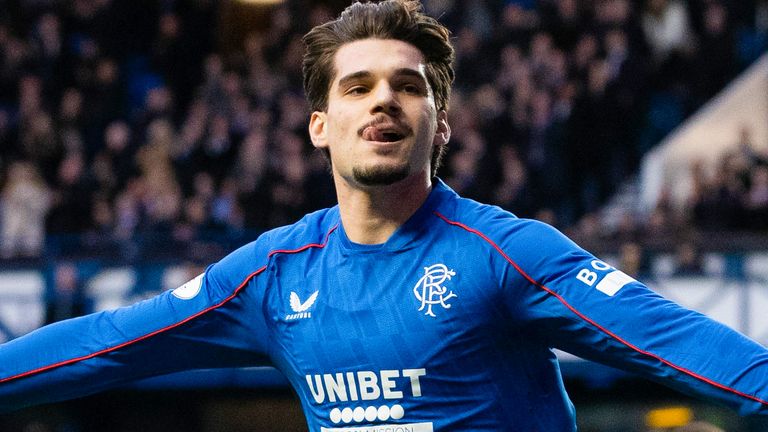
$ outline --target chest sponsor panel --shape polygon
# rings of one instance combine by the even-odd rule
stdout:
[[[367,370],[305,375],[307,389],[312,401],[318,405],[320,418],[346,428],[328,429],[351,431],[355,430],[408,431],[432,430],[417,425],[409,429],[402,429],[403,425],[389,425],[401,429],[370,429],[372,423],[383,423],[375,427],[383,427],[394,421],[408,420],[408,399],[422,397],[421,379],[427,376],[426,368],[384,370],[375,371]]]
[[[400,399],[406,396],[421,397],[422,393],[421,388],[420,378],[426,375],[426,369],[382,370],[377,372],[367,371],[346,372],[306,375],[306,382],[315,402],[321,404],[327,401],[331,402],[363,401],[375,400],[381,398],[387,400]],[[406,394],[406,389],[410,390],[410,394]]]

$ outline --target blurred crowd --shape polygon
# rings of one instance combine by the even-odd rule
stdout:
[[[608,224],[602,223],[598,213],[585,214],[576,225],[565,229],[572,238],[592,251],[614,254],[624,271],[644,280],[653,280],[655,273],[651,262],[658,252],[671,252],[674,259],[673,275],[686,276],[705,274],[704,253],[714,251],[729,256],[729,264],[721,276],[740,278],[744,276],[744,251],[765,250],[768,230],[768,148],[757,145],[748,126],[734,132],[734,144],[717,158],[713,167],[698,158],[690,161],[691,188],[684,202],[675,202],[670,185],[664,187],[654,208],[644,217],[631,209],[623,209],[615,222]]]
[[[691,217],[695,224],[701,228],[713,231],[742,230],[757,230],[765,232],[768,228],[768,152],[755,146],[749,129],[744,128],[739,135],[739,139],[735,149],[723,155],[713,173],[708,173],[700,163],[693,163],[691,169],[693,187],[688,206],[691,210]]]
[[[289,0],[268,10],[267,26],[243,33],[233,44],[223,2],[212,0],[0,0],[0,221],[0,253],[2,257],[34,257],[68,243],[75,250],[121,247],[129,256],[136,240],[174,254],[195,242],[241,241],[264,229],[293,222],[307,211],[335,204],[335,195],[325,160],[310,145],[306,130],[309,113],[301,91],[301,37],[309,28],[336,15],[344,4]],[[563,229],[588,231],[595,213],[623,179],[635,171],[644,152],[723,87],[766,48],[768,36],[768,0],[506,0],[424,0],[426,10],[453,29],[457,53],[457,79],[449,116],[454,134],[440,176],[462,195],[502,206],[520,216],[541,218]],[[753,157],[746,172],[742,156],[724,162],[717,180],[700,177],[694,196],[692,223],[707,227],[767,229],[768,171],[762,158]]]

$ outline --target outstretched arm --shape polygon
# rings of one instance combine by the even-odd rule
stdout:
[[[525,255],[505,257],[511,269],[509,277],[526,294],[511,298],[512,307],[524,314],[530,328],[555,347],[585,358],[637,373],[687,393],[731,406],[743,414],[768,414],[768,350],[749,338],[701,314],[684,308],[658,295],[644,285],[581,249],[552,228],[532,221],[529,226],[510,234],[514,241],[538,246],[530,248]]]
[[[53,324],[0,346],[0,413],[36,404],[58,401],[90,394],[140,378],[196,368],[232,367],[264,364],[268,362],[266,327],[261,311],[259,287],[254,278],[262,269],[253,267],[253,246],[246,246],[211,267],[203,274],[178,289],[128,307],[98,313]]]

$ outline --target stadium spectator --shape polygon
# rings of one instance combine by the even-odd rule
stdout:
[[[689,11],[686,2],[678,0],[646,0],[642,16],[642,28],[655,62],[660,68],[671,67],[673,63],[682,61],[692,53],[694,38],[689,20]]]
[[[741,171],[734,162],[735,155],[731,154],[724,158],[717,166],[715,174],[710,177],[706,174],[703,166],[696,164],[693,169],[694,189],[691,194],[690,203],[691,212],[694,224],[704,230],[715,231],[723,231],[739,229],[743,226],[744,220],[743,201],[744,185],[740,178]]]
[[[92,201],[94,190],[85,167],[85,160],[83,154],[77,151],[73,151],[64,155],[56,171],[56,185],[53,191],[52,207],[48,215],[46,228],[49,233],[64,234],[76,234],[84,232],[91,227],[91,217]]]
[[[41,253],[44,243],[45,217],[50,205],[50,192],[33,164],[26,162],[19,161],[11,164],[8,171],[8,178],[0,193],[0,210],[2,217],[0,221],[0,254],[3,258],[26,257],[35,257]]]
[[[678,243],[675,249],[675,254],[674,259],[675,261],[673,274],[677,276],[700,276],[705,274],[703,259],[699,250],[693,239],[685,239]]]
[[[53,275],[53,291],[47,303],[45,320],[46,324],[86,314],[89,310],[89,304],[84,292],[84,288],[76,265],[69,262],[63,262],[55,265],[52,271]]]
[[[768,229],[768,167],[764,166],[758,166],[751,171],[749,188],[746,192],[746,209],[748,216],[749,229],[764,230]]]
[[[619,248],[619,262],[618,267],[627,274],[635,278],[646,280],[651,280],[652,276],[650,272],[647,252],[639,242],[635,241],[624,241]]]
[[[699,51],[696,57],[694,87],[698,100],[698,104],[702,104],[712,97],[729,82],[734,78],[737,66],[735,34],[728,18],[728,9],[719,1],[708,1],[701,12],[702,30],[699,37]]]
[[[490,199],[491,202],[504,208],[515,209],[516,214],[522,217],[532,217],[535,206],[532,200],[533,195],[530,190],[530,185],[528,171],[527,167],[519,157],[516,150],[512,147],[507,145],[499,148],[498,158],[501,164],[501,180],[492,192]]]

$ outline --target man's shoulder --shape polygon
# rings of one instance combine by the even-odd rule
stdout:
[[[329,233],[333,231],[339,224],[339,220],[338,206],[315,211],[307,214],[295,223],[274,228],[263,233],[255,242],[265,242],[269,248],[274,249],[301,247],[308,244],[320,244],[324,243]]]
[[[550,225],[538,220],[518,217],[514,213],[495,205],[479,202],[469,198],[461,197],[457,195],[453,206],[446,206],[442,209],[446,212],[440,215],[445,221],[477,233],[502,243],[512,240],[516,241],[524,237],[528,241],[538,238],[543,241],[547,239],[563,237],[558,230]]]
[[[436,185],[436,191],[439,196],[439,203],[436,207],[436,212],[443,218],[470,225],[490,223],[495,223],[514,224],[525,223],[526,219],[519,218],[512,212],[495,205],[481,202],[460,195],[441,180]]]
[[[524,223],[528,220],[519,218],[512,212],[495,205],[480,202],[470,198],[462,197],[457,195],[453,206],[449,207],[446,217],[454,217],[457,222],[474,225],[497,224],[517,224]]]
[[[217,267],[224,269],[235,274],[250,274],[254,269],[258,269],[265,265],[273,254],[280,252],[297,251],[315,245],[321,245],[326,242],[329,235],[338,225],[338,210],[334,207],[313,212],[306,215],[298,221],[292,224],[271,229],[261,234],[254,240],[231,252],[218,263]]]

